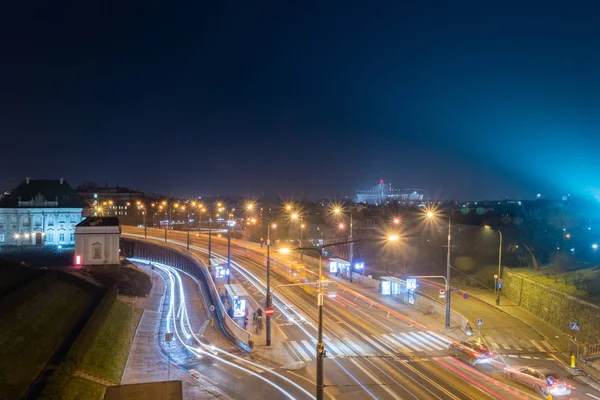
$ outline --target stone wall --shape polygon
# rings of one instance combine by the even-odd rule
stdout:
[[[570,322],[579,322],[580,329],[576,336],[587,343],[599,343],[598,331],[600,333],[600,306],[582,300],[551,288],[506,268],[503,275],[504,283],[503,294],[540,318],[566,333],[572,334],[570,327]]]

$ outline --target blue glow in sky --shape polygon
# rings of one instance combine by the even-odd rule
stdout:
[[[24,177],[67,177],[70,182],[94,181],[182,195],[274,195],[308,197],[351,195],[356,187],[371,187],[382,177],[399,187],[419,187],[435,198],[481,199],[590,193],[600,194],[597,154],[600,147],[600,51],[599,2],[450,2],[446,1],[365,3],[351,0],[342,2],[262,3],[235,4],[216,3],[120,4],[116,7],[85,2],[67,9],[54,3],[32,9],[17,2],[1,14],[3,62],[0,66],[0,128],[7,151],[3,161],[12,167],[0,177],[0,189],[13,187]]]

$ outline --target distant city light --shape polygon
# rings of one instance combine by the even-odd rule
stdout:
[[[598,244],[597,243],[593,243],[595,244],[592,244],[592,248],[595,250],[599,249],[598,248]]]
[[[537,195],[537,198],[540,198],[541,196],[541,195],[539,192]]]

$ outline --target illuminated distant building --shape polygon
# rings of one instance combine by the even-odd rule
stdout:
[[[74,237],[75,227],[82,219],[82,211],[87,206],[83,199],[64,179],[54,180],[38,180],[28,178],[0,201],[0,246],[5,245],[52,245],[61,246],[74,244]]]
[[[424,193],[423,189],[393,189],[391,184],[385,184],[382,179],[379,184],[368,190],[356,190],[356,201],[359,203],[364,203],[378,205],[384,204],[390,202],[413,203],[419,203],[423,201]]]

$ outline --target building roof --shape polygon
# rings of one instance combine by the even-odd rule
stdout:
[[[117,217],[90,216],[78,224],[77,227],[82,227],[103,226],[103,227],[110,226],[119,226],[119,218]]]
[[[35,208],[45,208],[50,207],[57,208],[85,208],[87,205],[81,196],[63,179],[58,180],[32,179],[28,178],[15,188],[11,193],[0,200],[0,208],[16,208],[20,207]]]

